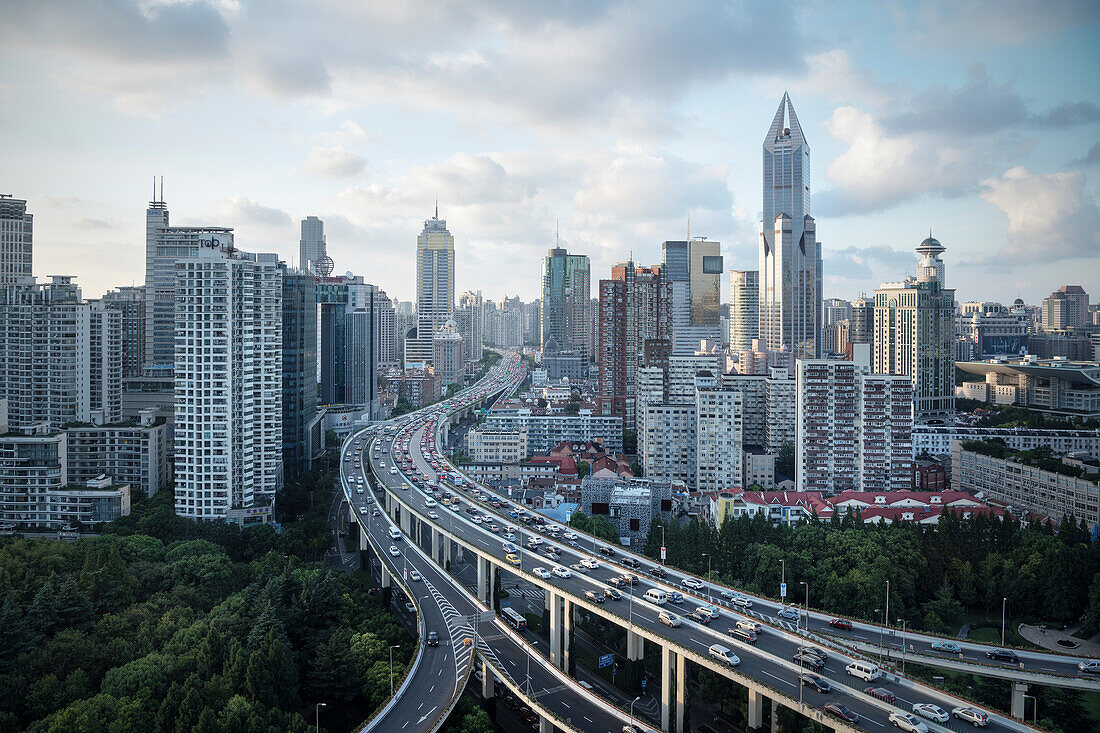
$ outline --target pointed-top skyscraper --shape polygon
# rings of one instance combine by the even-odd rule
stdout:
[[[820,332],[822,265],[814,220],[810,215],[810,150],[789,97],[785,92],[763,144],[763,212],[759,235],[759,333],[770,350],[789,349],[797,358],[816,358],[820,356]]]

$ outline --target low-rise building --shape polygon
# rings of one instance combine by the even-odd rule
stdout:
[[[525,431],[507,431],[475,430],[471,429],[466,436],[466,450],[471,460],[477,463],[519,463],[527,457],[527,437]]]
[[[792,524],[815,517],[826,519],[833,517],[834,507],[818,492],[776,491],[736,491],[734,492],[718,492],[711,497],[709,515],[719,527],[726,519],[761,515],[773,523]]]
[[[581,511],[590,516],[605,516],[615,525],[621,538],[632,547],[645,542],[653,518],[666,523],[671,517],[673,484],[643,479],[589,476],[581,481]]]
[[[1075,361],[1063,358],[1041,359],[1029,356],[1020,359],[977,362],[960,362],[955,366],[966,373],[983,376],[986,384],[986,401],[993,401],[998,394],[997,387],[1011,387],[1014,403],[1047,413],[1096,418],[1100,416],[1100,363],[1093,361]],[[961,394],[979,399],[977,389],[966,382],[959,390]]]
[[[134,490],[151,496],[169,484],[171,477],[168,458],[169,450],[166,421],[162,418],[156,418],[152,410],[143,411],[137,421],[111,424],[73,424],[66,426],[68,475],[69,481],[81,484],[103,475],[111,476],[117,483],[129,485]]]
[[[1100,455],[1100,430],[1078,430],[1040,429],[1016,427],[1004,427],[928,426],[923,425],[912,428],[913,455],[947,455],[951,453],[953,443],[960,440],[1000,440],[1013,450],[1031,450],[1037,448],[1048,448],[1057,453],[1065,453],[1082,451],[1094,455]]]
[[[527,436],[527,450],[532,453],[543,453],[562,441],[581,442],[598,439],[612,452],[621,452],[623,426],[622,417],[596,414],[589,408],[579,408],[576,414],[549,414],[544,410],[507,404],[491,410],[484,425],[484,429],[502,432],[525,432]]]
[[[757,447],[745,447],[743,451],[743,479],[744,487],[748,489],[768,490],[774,487],[775,479],[775,455],[767,453]]]

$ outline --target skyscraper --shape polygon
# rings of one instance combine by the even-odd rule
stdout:
[[[672,351],[673,355],[690,355],[696,353],[703,338],[721,344],[721,276],[724,270],[720,242],[697,237],[687,241],[666,241],[662,243],[664,259],[662,273],[668,283],[671,302],[671,331]]]
[[[13,284],[24,278],[32,277],[33,231],[33,215],[26,213],[26,201],[7,194],[0,194],[0,286]]]
[[[303,271],[322,276],[330,276],[332,269],[332,260],[327,258],[326,243],[324,232],[324,221],[315,216],[309,216],[301,221],[300,258],[300,267]]]
[[[484,324],[482,295],[481,290],[463,292],[454,314],[459,333],[464,340],[465,348],[464,360],[467,362],[480,361],[483,355],[483,328]]]
[[[582,354],[587,362],[592,356],[589,346],[590,320],[590,266],[588,255],[569,254],[565,248],[556,247],[549,249],[543,263],[542,284],[541,346],[545,350],[549,342],[554,341],[558,351],[574,351]]]
[[[874,360],[873,368],[876,373],[909,376],[913,384],[915,420],[924,421],[953,418],[955,405],[955,370],[954,363],[955,317],[954,290],[944,288],[944,264],[938,256],[946,250],[939,241],[929,236],[916,249],[922,256],[917,269],[918,275],[896,283],[884,283],[875,293],[873,350]]]
[[[814,220],[810,215],[810,151],[788,95],[784,94],[763,145],[763,215],[759,235],[759,333],[770,350],[790,349],[798,359],[820,357],[821,341],[822,261]]]
[[[432,340],[435,333],[453,314],[455,295],[455,256],[454,239],[446,225],[446,220],[438,219],[438,205],[433,217],[425,221],[423,230],[417,239],[417,335],[414,341],[406,344],[405,362],[430,362],[432,357]]]
[[[730,274],[729,343],[731,351],[735,352],[751,350],[753,339],[759,338],[759,273],[755,271],[740,271],[732,270]]]
[[[275,494],[282,486],[282,290],[278,259],[275,254],[250,254],[225,245],[197,247],[194,254],[175,261],[176,340],[180,347],[175,350],[175,508],[178,516],[235,521],[241,524],[271,521]]]
[[[122,378],[140,377],[145,363],[146,294],[144,286],[123,286],[116,290],[105,293],[102,300],[107,306],[119,311],[121,315],[122,333]]]
[[[361,276],[349,276],[318,278],[318,301],[320,309],[321,347],[321,366],[320,395],[322,404],[361,405],[372,417],[378,413],[378,371],[379,357],[382,352],[383,319],[392,304],[378,287],[364,282]]]
[[[1065,285],[1042,300],[1041,308],[1041,325],[1043,330],[1048,332],[1070,330],[1090,324],[1088,295],[1080,285]]]
[[[145,364],[147,369],[171,373],[175,359],[176,262],[181,259],[196,256],[201,249],[219,250],[233,247],[233,229],[218,227],[170,227],[169,214],[165,201],[150,201],[146,219],[146,290]]]
[[[282,278],[282,379],[283,457],[286,473],[296,475],[308,468],[312,455],[310,433],[317,411],[318,396],[317,373],[318,318],[316,277],[311,272],[286,268],[285,264],[280,263]]]

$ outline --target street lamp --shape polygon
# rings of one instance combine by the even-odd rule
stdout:
[[[808,603],[808,596],[809,586],[806,581],[800,581],[800,585],[805,586],[805,595],[804,612],[806,619],[806,629],[807,635],[809,630]],[[799,623],[801,624],[801,618]]]
[[[883,626],[888,626],[889,612],[890,588],[890,581],[886,579],[886,594],[885,607],[883,617]],[[880,631],[880,647],[881,645],[881,629]],[[889,650],[887,650],[887,658],[889,658]]]
[[[781,559],[781,586],[780,590],[781,600],[785,600],[786,595],[785,590],[785,559]]]
[[[633,713],[633,704],[640,700],[640,696],[636,696],[630,704],[629,713],[632,723],[635,719]]]
[[[902,659],[902,673],[904,676],[905,672],[906,650],[905,637],[906,619],[896,619],[896,623],[901,625],[902,629],[901,643],[903,652]]]
[[[883,632],[883,627],[881,622],[882,618],[881,613],[882,609],[876,608],[874,611],[876,617],[880,619],[880,637],[879,652],[880,664],[882,661],[882,648],[883,640],[882,636]]]
[[[326,707],[328,703],[322,702],[318,702],[315,706],[315,732],[319,733],[319,707]]]
[[[1005,633],[1006,617],[1005,613],[1006,609],[1007,597],[1003,597],[1002,602],[1002,625],[1001,644],[1002,648],[1005,644]]]
[[[665,526],[660,524],[662,535],[661,547],[662,555],[661,560],[661,564],[664,564],[665,561],[664,552],[666,546],[665,541]]]
[[[1024,699],[1030,698],[1033,702],[1033,724],[1037,724],[1037,711],[1038,701],[1036,697],[1025,693],[1023,695]]]
[[[708,561],[707,585],[708,595],[708,602],[712,602],[711,572],[711,554],[707,553],[702,553],[702,555],[707,557]]]
[[[389,650],[390,670],[389,675],[391,694],[391,698],[394,694],[393,683],[393,650],[400,648],[400,645],[389,646]]]

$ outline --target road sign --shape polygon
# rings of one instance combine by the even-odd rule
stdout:
[[[604,668],[613,665],[614,655],[612,654],[607,654],[599,657],[598,662],[598,668]]]
[[[780,584],[780,597],[785,598],[787,594],[787,585],[785,582]]]
[[[645,690],[647,682],[647,680],[644,676],[641,681],[641,687],[644,691]]]
[[[666,548],[667,547],[663,546],[660,549],[660,556],[663,563],[666,559]]]

